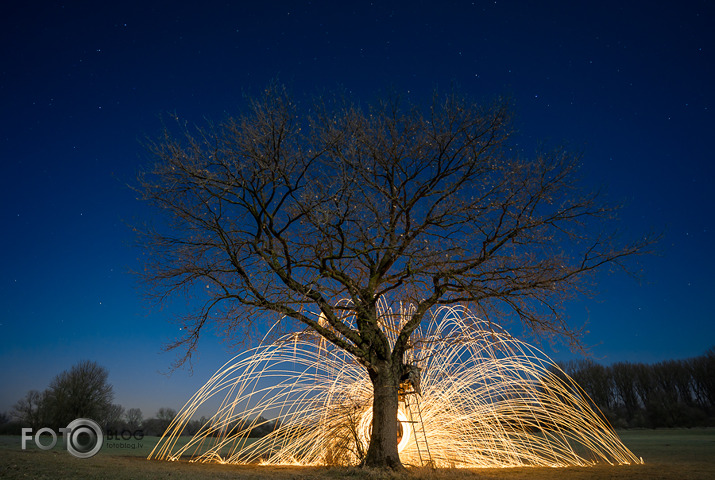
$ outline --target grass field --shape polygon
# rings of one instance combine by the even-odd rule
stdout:
[[[200,480],[207,479],[268,479],[273,480],[354,478],[383,479],[403,476],[383,472],[351,468],[316,468],[241,466],[192,464],[187,462],[162,462],[144,460],[157,441],[156,437],[126,441],[105,441],[105,446],[97,455],[89,459],[75,459],[61,445],[61,439],[53,450],[43,451],[31,445],[23,452],[18,436],[1,436],[0,441],[0,478],[17,479],[110,479],[114,480],[145,479]],[[406,477],[418,479],[436,478],[441,479],[557,479],[715,479],[715,429],[674,429],[670,430],[640,430],[619,432],[624,443],[637,455],[643,457],[646,465],[624,466],[603,465],[589,468],[529,468],[450,470],[411,469]]]

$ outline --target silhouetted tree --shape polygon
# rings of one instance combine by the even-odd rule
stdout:
[[[5,412],[0,413],[0,435],[19,435],[23,426],[27,426],[27,424],[23,424],[17,419],[13,419],[13,414]]]
[[[699,404],[703,407],[709,409],[715,407],[715,348],[711,348],[705,355],[696,358],[691,361],[691,366],[690,370],[693,377],[694,394]]]
[[[162,407],[157,411],[156,418],[162,421],[171,422],[175,418],[177,413],[174,409]]]
[[[192,436],[199,432],[204,425],[209,421],[204,415],[199,419],[195,419],[188,422],[181,435],[190,435]]]
[[[49,420],[48,407],[46,400],[47,397],[46,392],[40,392],[36,390],[29,390],[25,396],[14,405],[12,414],[16,418],[24,425],[33,428],[33,431],[47,425]]]
[[[610,373],[607,368],[590,360],[583,360],[576,362],[569,362],[564,367],[565,370],[587,394],[596,406],[608,417],[612,414],[612,411],[615,406],[614,392]]]
[[[126,413],[126,419],[127,425],[130,430],[135,430],[139,429],[142,425],[143,419],[143,415],[141,409],[137,408],[130,408]]]
[[[654,400],[656,387],[655,382],[652,365],[638,363],[631,366],[634,370],[633,378],[635,391],[643,407],[647,410]]]
[[[139,176],[138,192],[167,215],[168,229],[145,229],[141,242],[149,249],[144,277],[159,299],[181,291],[206,301],[182,321],[185,336],[171,346],[187,348],[181,362],[191,358],[204,325],[215,322],[227,334],[239,338],[269,311],[289,329],[296,328],[296,321],[354,356],[365,368],[374,387],[372,434],[365,465],[401,468],[397,447],[397,389],[410,336],[433,306],[467,303],[487,317],[498,312],[502,320],[513,316],[537,334],[561,336],[578,345],[580,332],[569,327],[560,307],[566,297],[587,289],[589,272],[643,252],[650,239],[627,244],[617,242],[606,226],[616,210],[577,185],[580,156],[563,149],[540,152],[530,159],[508,142],[511,132],[508,104],[500,100],[488,106],[477,105],[456,94],[435,95],[431,105],[423,109],[390,96],[364,108],[345,99],[315,103],[301,111],[280,86],[270,86],[262,98],[251,101],[248,115],[229,119],[215,128],[166,134],[150,147],[158,162]],[[379,299],[407,302],[415,306],[392,346],[377,315]]]
[[[108,370],[93,361],[82,361],[68,370],[57,375],[51,382],[44,399],[47,409],[51,427],[56,428],[63,427],[76,418],[90,418],[102,423],[110,412],[112,408],[113,390],[112,385],[108,383]]]
[[[628,421],[632,420],[639,409],[640,408],[638,398],[635,391],[635,379],[634,370],[631,363],[621,362],[611,366],[611,371],[615,389],[625,410],[625,416]]]
[[[177,413],[173,408],[161,407],[157,412],[155,417],[147,419],[142,422],[142,429],[145,435],[151,436],[162,435],[177,415]]]
[[[159,425],[162,432],[165,431],[174,419],[178,413],[174,409],[170,408],[161,407],[158,411],[155,418],[159,421]]]
[[[115,404],[111,404],[106,410],[103,420],[105,430],[114,430],[116,431],[125,428],[124,415],[124,409],[121,405]]]

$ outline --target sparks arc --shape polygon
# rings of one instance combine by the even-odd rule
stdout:
[[[421,370],[421,422],[435,467],[588,466],[598,463],[619,464],[643,463],[622,442],[583,390],[540,350],[509,335],[505,330],[478,318],[464,307],[443,307],[435,310],[424,328],[415,332],[404,362],[418,365]],[[368,448],[373,388],[365,370],[351,355],[315,336],[306,333],[284,336],[278,341],[261,345],[231,359],[186,403],[148,458],[226,463],[258,463],[272,465],[358,465]],[[402,405],[397,417],[403,427],[398,450],[405,465],[423,465],[418,436]],[[398,305],[394,310],[381,301],[381,326],[392,342],[412,309]],[[201,405],[210,401],[218,404],[216,412],[187,443],[179,438]],[[249,438],[250,433],[261,426],[271,432],[259,439]]]

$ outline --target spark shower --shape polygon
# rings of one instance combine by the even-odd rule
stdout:
[[[463,307],[443,307],[434,311],[425,329],[414,332],[411,349],[406,353],[405,363],[420,367],[421,396],[405,395],[398,411],[398,448],[403,465],[433,465],[437,467],[586,466],[597,463],[622,464],[643,463],[625,447],[583,390],[540,350],[509,335],[505,330],[482,320]],[[279,341],[263,344],[231,359],[186,403],[148,458],[223,463],[258,463],[272,465],[352,465],[359,464],[368,447],[371,421],[372,386],[365,370],[351,355],[308,332],[283,336]],[[180,435],[199,407],[208,400],[219,401],[218,410],[188,442],[180,441]],[[382,304],[382,329],[393,342],[410,309],[401,307],[395,311]],[[248,438],[251,431],[261,426],[271,432],[261,438]]]

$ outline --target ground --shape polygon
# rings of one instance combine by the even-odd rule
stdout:
[[[58,445],[54,450],[44,451],[31,447],[23,451],[20,446],[20,437],[3,435],[0,439],[0,478],[17,479],[109,479],[113,480],[156,479],[188,480],[221,479],[247,480],[252,479],[286,480],[291,479],[386,479],[401,476],[379,471],[369,471],[353,468],[273,467],[193,464],[186,462],[147,461],[143,458],[156,440],[151,438],[116,442],[106,441],[104,449],[91,459],[76,459]],[[636,455],[644,457],[645,465],[625,466],[613,466],[605,465],[588,468],[526,468],[450,470],[411,469],[406,479],[431,479],[482,480],[599,479],[715,479],[715,429],[674,429],[670,430],[640,430],[618,432],[624,442]]]

